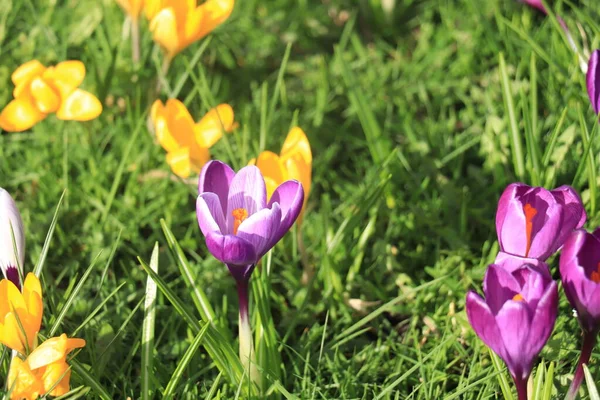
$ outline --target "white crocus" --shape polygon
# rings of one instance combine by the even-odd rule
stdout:
[[[8,192],[4,189],[0,187],[0,268],[5,278],[9,279],[19,287],[20,287],[24,261],[25,249],[25,241],[23,223],[18,209],[14,201]]]

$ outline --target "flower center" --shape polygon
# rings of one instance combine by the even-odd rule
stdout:
[[[512,300],[517,301],[522,301],[524,300],[523,296],[519,293],[517,293],[517,294],[513,296]]]
[[[532,221],[534,217],[537,213],[536,209],[527,202],[523,208],[525,214],[526,222],[526,238],[527,242],[525,256],[527,257],[531,246],[533,222]]]
[[[232,215],[234,219],[234,223],[233,230],[234,235],[237,235],[237,232],[240,225],[248,216],[248,213],[246,209],[242,208],[237,208],[232,211]]]
[[[591,280],[595,283],[600,283],[600,263],[598,263],[597,268],[597,270],[592,272],[591,275]]]

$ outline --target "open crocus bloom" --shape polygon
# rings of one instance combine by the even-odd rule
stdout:
[[[42,292],[40,283],[37,277],[33,274],[29,273],[26,278],[23,287],[23,293],[10,280],[4,279],[0,281],[0,342],[12,349],[24,354],[35,347],[37,336],[41,326],[43,305],[42,302]]]
[[[594,111],[597,115],[600,111],[600,67],[599,63],[600,55],[600,50],[595,50],[591,55],[589,60],[586,79],[588,95]]]
[[[302,184],[305,196],[302,211],[298,223],[300,223],[310,192],[311,186],[312,164],[312,154],[310,144],[306,135],[301,128],[295,127],[290,130],[279,155],[269,151],[264,151],[259,155],[257,159],[252,159],[249,164],[258,166],[265,180],[267,194],[267,198],[270,199],[275,190],[280,184],[289,179],[293,179],[297,180]]]
[[[39,346],[24,360],[17,357],[12,361],[7,381],[9,388],[13,388],[10,399],[37,399],[38,395],[62,396],[69,391],[71,371],[66,360],[67,354],[73,350],[85,346],[85,340],[76,338],[67,338],[66,333],[60,336],[48,339]]]
[[[137,20],[143,8],[144,4],[144,0],[117,0],[117,2],[125,12],[129,15],[132,20]]]
[[[154,39],[165,51],[168,58],[172,59],[175,55],[194,42],[206,36],[229,17],[234,7],[234,0],[208,0],[197,7],[196,0],[146,0],[145,14],[150,21],[150,29]]]
[[[159,100],[154,101],[151,111],[151,118],[154,125],[156,137],[160,144],[167,152],[166,160],[175,174],[186,179],[193,173],[198,173],[210,158],[209,149],[222,137],[223,131],[230,132],[234,129],[234,116],[233,109],[227,104],[221,104],[209,111],[199,122],[195,124],[189,112],[183,103],[176,99],[168,99],[165,105]]]
[[[581,229],[573,232],[563,247],[560,258],[560,273],[566,295],[570,303],[577,311],[578,318],[583,329],[587,332],[596,334],[600,328],[600,228],[591,234]]]
[[[67,61],[59,63],[55,66],[46,68],[38,60],[32,60],[22,65],[15,70],[11,77],[15,87],[13,93],[14,99],[0,112],[0,127],[7,131],[15,132],[27,130],[45,118],[48,114],[53,113],[61,120],[87,121],[95,118],[102,112],[102,106],[99,100],[92,94],[78,88],[85,76],[85,67],[81,61]]]
[[[578,195],[572,187],[565,186],[549,191],[541,187],[531,187],[521,183],[513,183],[506,188],[499,201],[496,217],[496,226],[501,252],[513,256],[525,258],[532,258],[544,261],[560,248],[573,230],[581,227],[586,222],[586,214],[582,203]]]
[[[468,292],[466,303],[467,316],[475,332],[484,343],[503,359],[516,382],[526,382],[532,369],[533,362],[549,338],[554,326],[557,314],[558,294],[556,283],[550,277],[547,266],[540,268],[525,264],[511,272],[498,265],[489,265],[484,280],[485,300],[473,291]]]
[[[218,161],[209,161],[202,170],[199,181],[199,195],[197,201],[197,215],[200,228],[205,237],[208,249],[217,259],[226,264],[236,280],[247,280],[259,259],[276,244],[292,226],[301,211],[304,195],[302,185],[297,181],[289,179],[276,188],[268,204],[265,183],[260,171],[256,166],[243,167],[237,174],[228,165]]]
[[[12,282],[20,291],[21,285],[21,278],[25,252],[25,241],[23,223],[18,209],[14,201],[8,192],[0,187],[0,268],[4,277]]]

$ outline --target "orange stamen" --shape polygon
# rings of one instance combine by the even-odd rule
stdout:
[[[597,270],[592,272],[591,275],[591,280],[596,283],[600,283],[600,263],[598,263],[597,268]]]
[[[232,215],[234,218],[234,224],[233,231],[234,235],[236,235],[239,227],[242,222],[248,217],[248,213],[246,209],[242,208],[237,208],[239,209],[235,209],[232,211]]]
[[[517,301],[522,301],[524,300],[523,296],[519,293],[517,293],[512,299],[512,300]]]
[[[532,237],[531,239],[532,231],[532,227],[533,223],[532,221],[534,217],[537,213],[536,209],[528,203],[523,207],[526,219],[526,236],[527,244],[526,248],[525,257],[527,257],[531,246]]]

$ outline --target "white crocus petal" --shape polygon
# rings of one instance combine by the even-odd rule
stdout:
[[[22,270],[24,262],[25,250],[25,241],[23,223],[18,209],[13,199],[5,189],[0,188],[0,267],[5,278],[8,267],[17,268],[19,272],[19,277],[23,276]]]

